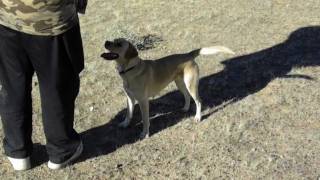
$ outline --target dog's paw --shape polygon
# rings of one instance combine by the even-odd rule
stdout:
[[[194,122],[201,122],[201,116],[195,116],[194,120],[196,121]]]
[[[127,128],[129,125],[129,121],[125,120],[119,124],[118,123],[118,127],[123,128]]]
[[[141,140],[144,139],[149,138],[149,133],[142,132],[139,136],[139,137]]]

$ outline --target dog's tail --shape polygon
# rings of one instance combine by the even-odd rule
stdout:
[[[220,52],[222,52],[230,54],[236,54],[233,51],[226,47],[222,46],[211,46],[213,47],[208,47],[202,48],[195,50],[192,51],[191,50],[190,55],[194,57],[194,58],[200,55],[211,55],[216,54]]]

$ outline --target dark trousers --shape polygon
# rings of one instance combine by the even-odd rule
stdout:
[[[75,100],[79,91],[79,74],[83,67],[84,62],[82,43],[79,24],[62,34],[57,36],[37,36],[15,31],[0,25],[0,113],[5,137],[3,143],[6,156],[17,158],[24,158],[31,155],[32,151],[32,100],[31,96],[32,84],[32,77],[35,71],[39,82],[43,123],[47,143],[46,148],[51,161],[57,163],[61,163],[70,157],[75,152],[80,142],[79,134],[73,129]]]

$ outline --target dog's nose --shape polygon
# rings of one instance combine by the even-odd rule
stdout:
[[[113,44],[111,41],[106,41],[105,44],[105,48],[107,48]]]

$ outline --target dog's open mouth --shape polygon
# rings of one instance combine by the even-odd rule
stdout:
[[[109,53],[105,53],[101,54],[101,57],[107,60],[114,60],[118,58],[119,58],[119,54],[111,52],[107,52]]]

